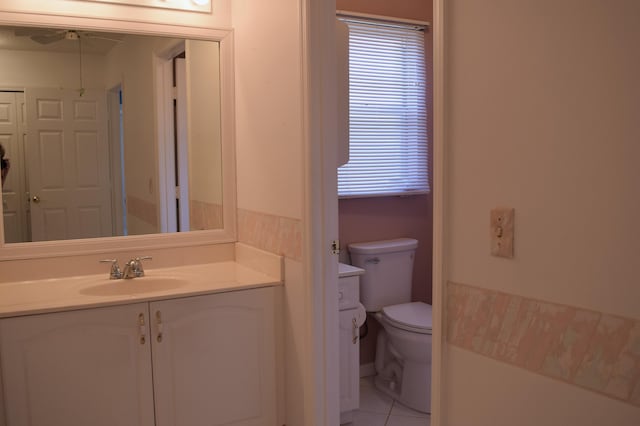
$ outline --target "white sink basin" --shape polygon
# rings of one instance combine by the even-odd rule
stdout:
[[[147,277],[129,279],[109,280],[105,282],[84,288],[79,292],[85,295],[106,296],[129,295],[135,295],[154,292],[172,290],[186,285],[188,281],[182,278],[170,277]]]

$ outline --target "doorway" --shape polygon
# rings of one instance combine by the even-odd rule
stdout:
[[[433,83],[431,88],[433,99],[433,111],[431,125],[433,129],[432,162],[432,192],[433,230],[432,241],[432,278],[433,333],[431,394],[432,398],[431,426],[442,425],[441,397],[444,341],[443,330],[444,295],[443,278],[444,191],[444,155],[443,151],[444,123],[444,42],[443,35],[444,13],[442,0],[433,0],[433,17],[430,31],[433,36]],[[335,147],[328,138],[324,141],[321,170],[318,174],[312,161],[308,174],[311,178],[311,192],[321,191],[323,198],[318,204],[311,201],[311,211],[322,211],[323,216],[319,218],[310,213],[306,218],[313,224],[322,223],[322,234],[311,238],[311,244],[316,254],[322,258],[323,279],[313,280],[313,295],[323,294],[325,306],[323,322],[325,336],[330,333],[333,326],[333,319],[328,317],[333,288],[326,284],[334,271],[332,263],[335,259],[327,249],[327,239],[338,235],[336,213],[335,174]],[[311,135],[310,150],[313,155],[318,153],[314,147],[322,135],[332,135],[331,120],[323,121],[319,119],[311,123]],[[332,25],[324,20],[324,16],[334,12],[329,6],[317,15],[323,17],[315,22],[317,27],[311,26],[311,36],[321,34],[326,43],[330,44],[334,41],[325,37]],[[327,377],[324,386],[326,394],[316,397],[316,402],[326,407],[326,412],[329,417],[334,416],[337,409],[332,406],[331,393],[332,377]],[[312,75],[312,94],[314,89],[320,91],[328,86],[335,87],[335,82],[330,75],[331,69],[319,74]],[[331,359],[331,352],[334,348],[330,340],[317,337],[314,342],[324,349],[325,359]],[[319,53],[313,57],[324,63],[332,64],[333,58],[323,53]],[[329,97],[316,102],[334,108],[333,99]],[[340,240],[342,248],[344,254],[344,242]],[[313,322],[319,321],[316,315]],[[330,369],[328,360],[325,365]],[[331,46],[325,50],[331,51]],[[317,32],[318,28],[325,29]]]
[[[124,144],[123,101],[122,83],[118,83],[107,92],[107,102],[109,129],[110,172],[112,185],[111,189],[112,199],[113,235],[120,236],[128,235],[126,209],[126,183],[125,179],[124,158],[125,153]]]
[[[161,232],[182,232],[190,230],[188,155],[188,130],[186,62],[185,46],[184,42],[180,42],[163,54],[156,58],[156,91],[159,99],[157,112],[159,142],[158,156]]]

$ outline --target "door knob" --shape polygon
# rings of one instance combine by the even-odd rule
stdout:
[[[32,197],[32,201],[35,203],[39,203],[41,201],[39,196],[35,195]]]

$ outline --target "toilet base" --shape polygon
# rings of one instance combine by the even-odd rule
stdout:
[[[424,413],[430,414],[431,410],[431,372],[430,365],[410,365],[404,364],[402,382],[399,383],[392,379],[385,378],[380,375],[376,375],[374,382],[377,389],[388,395],[402,404],[414,410]],[[427,391],[424,390],[426,386]]]

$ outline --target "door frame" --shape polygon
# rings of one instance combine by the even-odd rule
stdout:
[[[179,231],[184,232],[190,230],[190,207],[189,166],[190,162],[189,157],[189,131],[188,98],[188,82],[187,71],[188,63],[186,58],[174,57],[175,97],[176,136],[175,145],[175,149],[177,152],[177,173],[178,177],[177,181],[179,190],[176,190],[176,195],[180,194],[177,201],[179,216]],[[185,45],[185,54],[187,46]]]
[[[173,80],[173,58],[186,50],[186,46],[184,40],[155,55],[154,60],[156,93],[157,151],[157,162],[158,192],[160,209],[160,232],[177,232],[177,217],[175,207],[176,189],[174,138],[175,133],[173,101],[174,97]]]
[[[108,127],[108,139],[110,158],[110,163],[113,229],[114,235],[124,235],[127,227],[126,220],[126,197],[124,177],[123,127],[121,111],[121,95],[123,87],[122,82],[118,82],[106,91],[107,101]]]
[[[336,377],[332,373],[338,348],[334,330],[336,326],[333,301],[337,299],[337,266],[336,255],[331,253],[329,246],[331,240],[338,237],[336,175],[336,145],[334,135],[336,123],[328,110],[337,95],[336,76],[330,69],[335,69],[335,41],[329,17],[335,18],[335,1],[317,2],[305,0],[303,14],[303,33],[307,51],[303,50],[303,67],[305,79],[305,130],[306,134],[305,159],[305,170],[307,182],[307,194],[305,198],[305,252],[306,278],[310,284],[310,317],[313,340],[313,354],[318,354],[311,361],[314,387],[313,406],[315,424],[334,424],[339,415],[339,406],[336,402]],[[446,273],[444,259],[446,229],[445,212],[446,193],[445,164],[445,75],[444,0],[433,0],[433,127],[433,253],[432,290],[433,322],[432,339],[431,426],[444,426],[443,399],[445,358],[445,323]]]
[[[301,51],[304,159],[305,183],[303,221],[303,252],[304,280],[308,287],[304,303],[308,321],[307,334],[310,338],[305,368],[309,375],[305,389],[311,395],[305,395],[305,420],[311,425],[338,425],[340,416],[339,389],[338,256],[331,249],[331,242],[338,239],[337,164],[338,160],[337,135],[337,70],[335,20],[336,7],[335,0],[318,1],[306,0],[302,2],[301,26],[303,47]]]
[[[444,395],[446,359],[446,284],[447,274],[444,256],[446,247],[447,225],[445,218],[447,193],[446,168],[446,101],[445,97],[446,63],[445,16],[445,0],[433,0],[433,20],[432,24],[433,38],[433,145],[433,176],[433,233],[432,300],[433,310],[432,353],[432,378],[431,395],[432,403],[431,426],[440,426],[446,424],[446,418],[443,399]]]
[[[14,120],[16,133],[15,150],[12,154],[10,151],[10,147],[4,146],[8,158],[12,161],[10,175],[16,183],[14,195],[18,200],[14,201],[18,204],[17,213],[19,225],[20,242],[27,242],[31,240],[30,208],[28,194],[28,177],[26,161],[26,146],[27,128],[25,108],[25,91],[24,87],[18,88],[7,88],[3,86],[0,89],[0,93],[11,93],[14,99],[13,110],[15,114]],[[0,189],[2,205],[0,211],[4,216],[4,210],[5,202],[4,197],[6,193],[4,189]],[[4,238],[7,234],[2,234]]]

